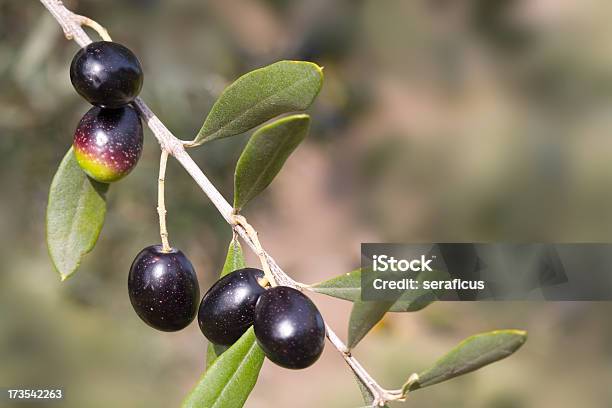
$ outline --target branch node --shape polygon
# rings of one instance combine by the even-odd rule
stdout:
[[[257,231],[249,224],[244,216],[232,213],[230,217],[230,222],[233,228],[240,227],[244,230],[254,246],[256,254],[260,258],[260,262],[266,278],[272,287],[278,285],[275,277],[271,270],[267,254],[260,244]]]

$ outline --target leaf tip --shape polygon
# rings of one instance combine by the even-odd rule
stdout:
[[[525,330],[517,329],[505,329],[501,330],[496,330],[490,333],[495,334],[507,334],[515,336],[521,339],[522,344],[523,343],[527,340],[528,334],[529,333]]]
[[[322,66],[320,66],[314,63],[311,63],[314,65],[320,79],[321,87],[323,82],[324,76],[324,67]]]
[[[296,121],[309,123],[311,119],[310,115],[305,113],[300,113],[302,114],[296,114],[288,116],[281,118],[278,122],[282,121],[287,122]]]
[[[518,336],[521,340],[521,345],[525,343],[527,341],[528,337],[528,332],[524,330],[523,330],[513,329],[515,330],[510,330],[508,331]]]
[[[351,331],[349,334],[346,346],[349,353],[352,351],[359,342],[363,336],[359,337],[357,336]]]
[[[312,67],[316,73],[319,77],[320,79],[320,83],[324,82],[323,81],[324,75],[323,71],[324,67],[317,64],[313,62],[309,61],[291,60],[286,61],[294,64],[298,64]]]

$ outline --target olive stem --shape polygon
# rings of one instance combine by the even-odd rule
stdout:
[[[159,226],[163,252],[171,252],[171,247],[169,243],[166,222],[166,215],[167,213],[165,205],[165,177],[168,155],[168,151],[162,148],[160,157],[160,161],[158,183],[158,203],[157,210],[159,217]]]
[[[267,256],[261,245],[258,238],[258,234],[256,230],[247,222],[245,217],[237,214],[233,214],[232,219],[232,225],[240,225],[246,232],[251,239],[255,247],[255,251],[254,251],[259,258],[267,281],[272,287],[277,286],[276,280],[274,275],[271,271]]]
[[[190,147],[190,142],[183,141],[175,137],[151,110],[141,98],[135,98],[134,104],[158,141],[163,151],[172,156],[179,162],[214,205],[223,217],[232,227],[234,232],[239,235],[260,258],[264,270],[267,268],[275,283],[301,290],[305,285],[294,280],[281,269],[276,262],[263,248],[259,242],[256,231],[241,215],[238,223],[232,206],[225,199],[186,151],[184,147]],[[368,390],[372,397],[372,407],[382,406],[389,401],[397,401],[406,397],[401,390],[387,390],[380,386],[352,355],[349,349],[326,323],[326,336],[343,357],[346,362],[358,379]],[[39,0],[58,22],[62,28],[67,39],[73,40],[82,47],[93,42],[81,27],[83,23],[79,16],[67,9],[60,0]]]
[[[112,40],[108,32],[105,28],[95,21],[85,16],[74,14],[74,17],[81,26],[87,26],[91,28],[96,31],[101,38],[105,41],[112,42]]]

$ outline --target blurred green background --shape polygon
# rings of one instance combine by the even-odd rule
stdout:
[[[115,40],[129,46],[140,58],[145,70],[144,99],[175,134],[186,140],[194,136],[219,92],[235,78],[251,69],[285,58],[310,60],[325,66],[325,87],[312,110],[313,128],[308,140],[298,148],[267,192],[244,211],[271,253],[296,280],[312,283],[349,271],[359,263],[359,242],[487,241],[608,242],[612,227],[612,24],[612,3],[602,0],[484,0],[346,1],[237,0],[231,1],[83,0],[65,2],[74,10],[104,24]],[[98,245],[73,278],[61,284],[46,255],[44,217],[48,186],[78,121],[89,107],[71,88],[67,69],[77,46],[63,38],[58,26],[38,1],[0,0],[0,387],[63,387],[66,395],[61,407],[175,407],[192,387],[203,370],[206,344],[195,323],[180,333],[160,333],[149,328],[131,311],[125,281],[131,260],[141,248],[159,241],[155,208],[158,147],[147,130],[144,155],[133,175],[111,187],[107,220]],[[499,327],[528,329],[531,339],[517,355],[469,376],[414,393],[406,407],[612,407],[612,306],[608,303],[485,303],[438,303],[416,314],[389,315],[354,352],[387,387],[399,387],[412,372],[422,370],[465,336]],[[166,181],[170,239],[192,259],[204,291],[213,282],[221,267],[231,231],[184,171],[171,161]],[[320,362],[305,371],[287,371],[267,362],[246,407],[355,407],[362,404],[356,384],[338,354],[328,345]],[[229,200],[234,164],[248,135],[192,150],[195,159]],[[314,295],[328,323],[345,334],[351,304]]]

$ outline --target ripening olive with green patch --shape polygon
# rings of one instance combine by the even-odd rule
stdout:
[[[133,107],[127,104],[124,108],[112,109],[94,107],[87,112],[80,121],[74,134],[73,145],[76,159],[83,171],[94,180],[104,183],[109,183],[117,181],[124,177],[134,169],[141,155],[143,146],[143,131],[141,122],[137,112]]]

